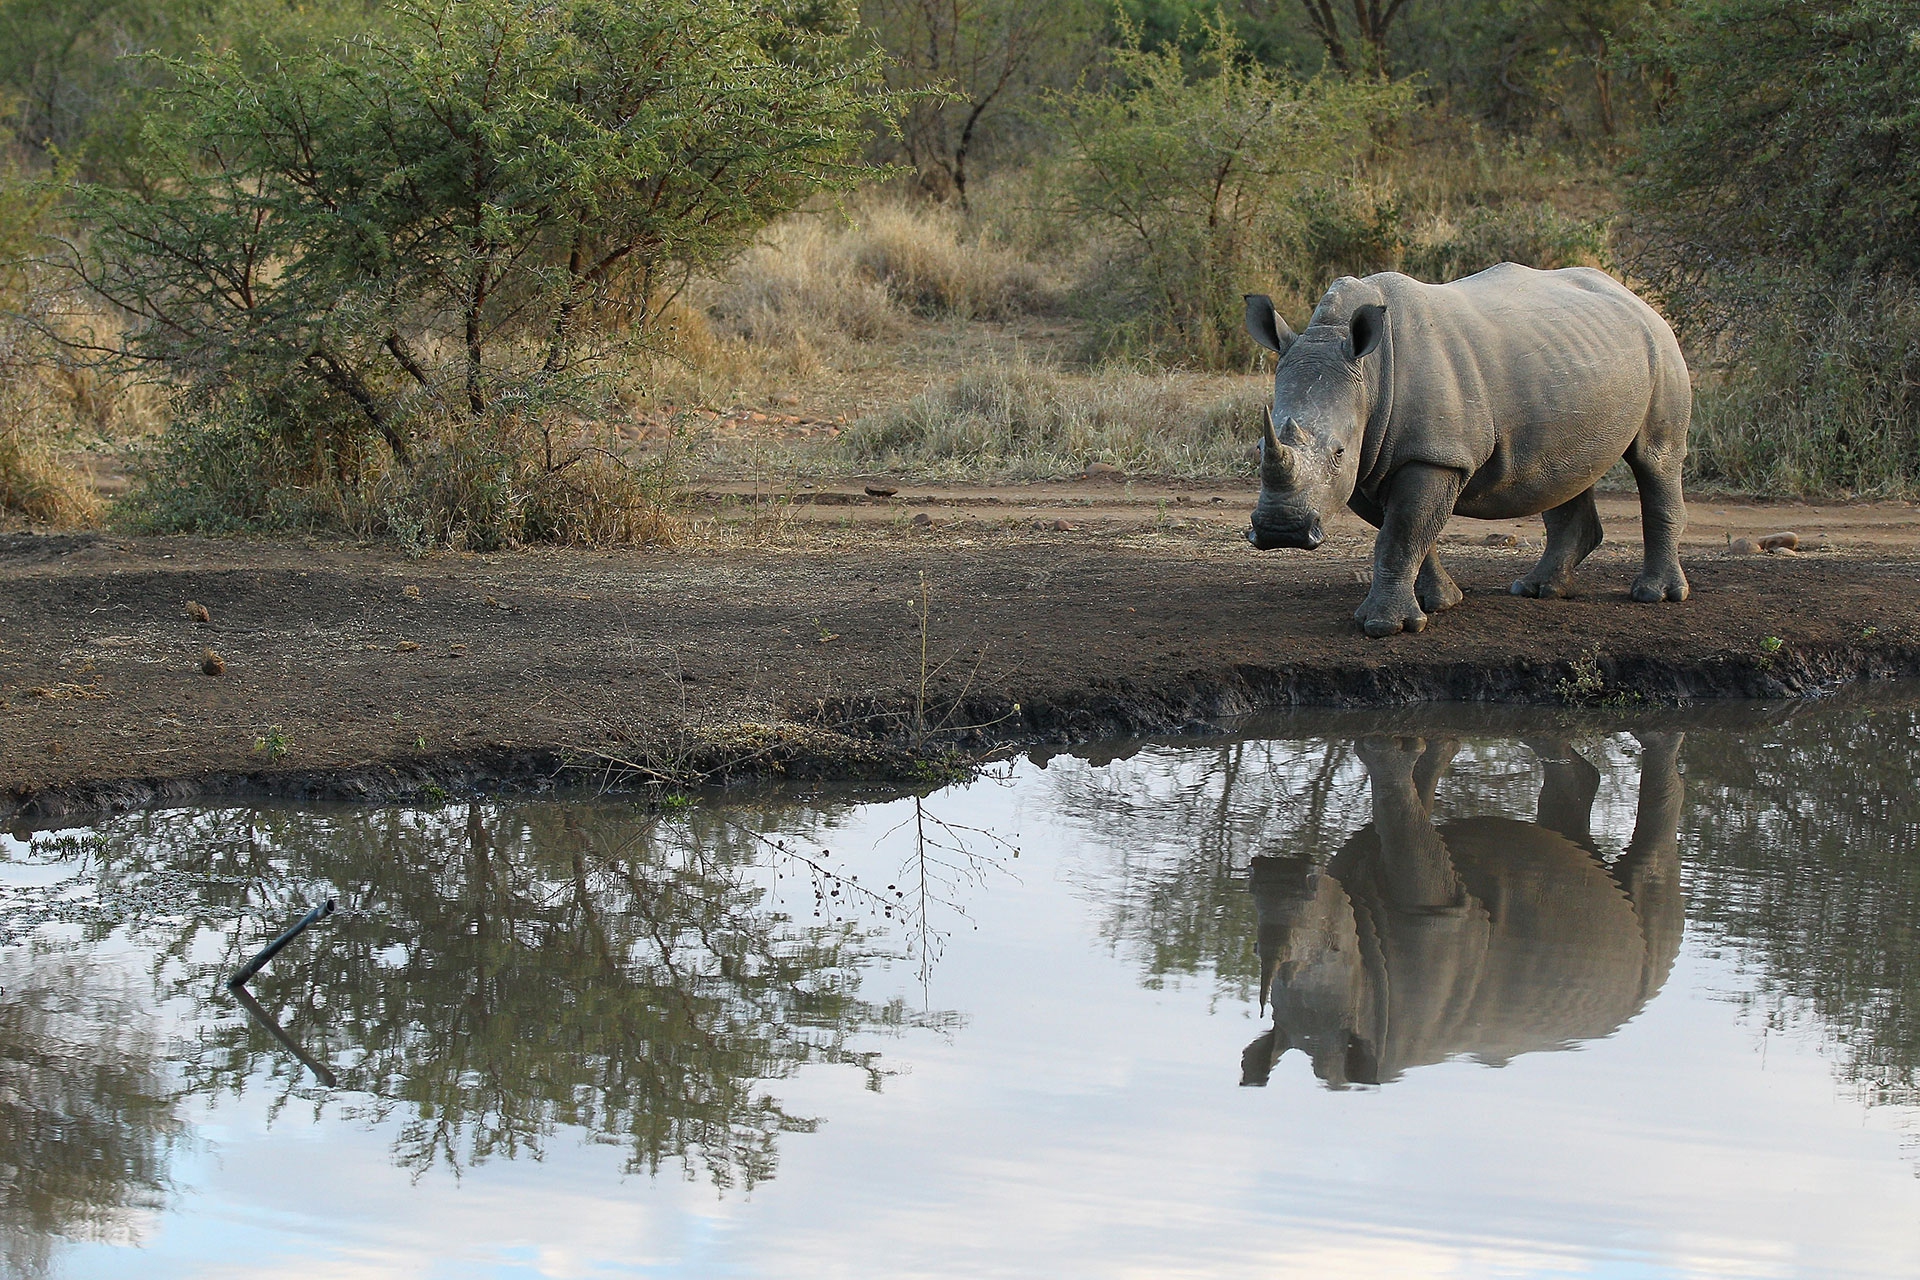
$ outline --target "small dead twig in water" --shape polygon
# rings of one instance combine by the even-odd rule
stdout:
[[[311,910],[298,922],[266,946],[228,980],[227,987],[230,991],[238,990],[285,946],[310,926],[332,913],[336,905],[334,899],[329,898],[321,905]]]

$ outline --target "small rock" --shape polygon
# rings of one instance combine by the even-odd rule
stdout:
[[[1054,520],[1051,526],[1052,530],[1056,532],[1066,532],[1071,531],[1075,528],[1072,524],[1063,518]]]
[[[889,498],[895,496],[898,491],[897,487],[878,483],[871,483],[866,485],[864,490],[867,495],[878,498]]]
[[[1796,550],[1800,542],[1798,534],[1789,530],[1760,537],[1757,544],[1762,551],[1770,553]]]
[[[186,616],[191,620],[203,624],[211,622],[210,610],[205,606],[197,602],[189,600],[185,605]]]
[[[933,527],[933,520],[931,516],[924,511],[913,516],[910,523],[914,526],[920,528],[929,528]]]
[[[396,652],[405,653],[414,652],[418,650],[419,646],[416,642],[410,641],[399,641],[395,647]]]
[[[1486,535],[1484,542],[1485,546],[1503,548],[1516,548],[1519,544],[1519,539],[1516,534],[1495,532]]]
[[[222,656],[212,649],[207,647],[203,652],[200,664],[200,669],[205,676],[216,677],[224,675],[226,669],[226,665]]]
[[[1730,555],[1754,555],[1763,553],[1759,542],[1751,538],[1742,537],[1737,539],[1731,539],[1728,543],[1726,552]]]
[[[409,599],[419,599],[421,595],[420,589],[417,585],[409,584],[402,587],[402,596]]]
[[[1120,468],[1111,464],[1096,461],[1088,463],[1083,473],[1086,478],[1119,477],[1122,473]]]

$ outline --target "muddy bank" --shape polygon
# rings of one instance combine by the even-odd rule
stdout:
[[[1583,571],[1579,598],[1538,602],[1505,592],[1537,552],[1455,539],[1443,550],[1468,599],[1420,634],[1370,642],[1350,622],[1367,563],[1364,539],[1344,534],[1319,551],[1254,554],[1216,527],[1061,536],[964,525],[759,548],[403,557],[386,551],[286,542],[0,537],[0,812],[19,824],[167,801],[252,795],[378,800],[633,775],[679,778],[936,776],[949,752],[1213,730],[1223,722],[1275,706],[1388,707],[1440,700],[1636,706],[1696,698],[1811,696],[1859,681],[1920,674],[1920,560],[1903,548],[1847,547],[1792,559],[1690,554],[1695,597],[1681,606],[1637,606],[1626,597],[1638,546],[1604,546]],[[222,674],[202,674],[211,649]]]

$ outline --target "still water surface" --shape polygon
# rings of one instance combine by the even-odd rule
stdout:
[[[0,1269],[23,1276],[1912,1276],[1920,1273],[1920,699],[1883,689],[1843,705],[1745,706],[1601,721],[1453,709],[1272,721],[1241,737],[1020,759],[973,783],[907,796],[760,793],[658,814],[616,799],[505,801],[426,808],[185,808],[0,840]],[[265,940],[327,895],[342,905],[253,979],[254,1009],[224,992],[223,978]]]

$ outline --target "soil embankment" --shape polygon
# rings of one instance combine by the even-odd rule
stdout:
[[[0,535],[0,812],[24,823],[156,801],[245,794],[381,798],[543,781],[567,764],[612,757],[676,777],[778,773],[859,776],[923,768],[925,750],[1197,729],[1224,716],[1282,705],[1381,705],[1438,699],[1612,701],[1811,694],[1855,679],[1920,674],[1920,560],[1907,507],[1737,508],[1696,501],[1687,562],[1695,598],[1680,606],[1635,606],[1625,594],[1639,554],[1627,499],[1605,503],[1614,537],[1583,568],[1577,599],[1538,602],[1505,591],[1538,553],[1538,526],[1455,525],[1442,554],[1469,597],[1419,635],[1369,642],[1350,621],[1368,565],[1365,531],[1341,528],[1320,551],[1257,554],[1235,541],[1245,494],[1038,485],[1009,504],[1004,493],[796,504],[777,539],[704,549],[406,557],[384,550],[282,541]],[[1794,527],[1814,550],[1795,557],[1726,555],[1725,536]],[[1487,546],[1488,529],[1519,534],[1520,546]],[[203,674],[206,651],[218,653],[223,674]]]

